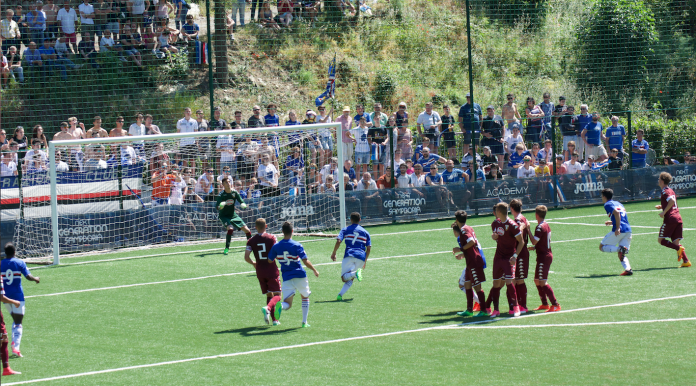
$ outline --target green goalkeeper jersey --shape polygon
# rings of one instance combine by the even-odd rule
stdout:
[[[231,218],[235,216],[235,207],[237,202],[244,205],[244,201],[237,191],[233,190],[229,193],[228,193],[223,190],[218,196],[216,200],[216,206],[218,209],[221,202],[227,202],[227,203],[222,210],[219,210],[219,217]]]

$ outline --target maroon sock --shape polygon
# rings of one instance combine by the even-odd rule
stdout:
[[[503,287],[498,287],[500,288],[493,288],[491,292],[493,294],[489,294],[489,298],[492,297],[493,299],[493,303],[494,309],[495,311],[499,311],[499,303],[501,288]]]
[[[558,305],[557,300],[553,291],[550,285],[546,284],[544,288],[545,292],[549,299],[552,305]]]
[[[473,289],[467,289],[465,290],[467,302],[467,311],[472,311],[473,309]]]
[[[479,290],[481,291],[477,291],[477,293],[479,300],[479,304],[483,305],[481,306],[485,305],[486,301],[486,298],[484,293],[483,290]],[[485,311],[485,308],[484,310],[481,311]]]
[[[546,293],[543,286],[537,286],[537,289],[543,306],[544,305],[548,305]]]
[[[677,250],[677,252],[680,248],[680,246],[674,243],[667,240],[668,239],[663,239],[660,244],[671,249]]]
[[[280,301],[281,297],[276,295],[269,299],[269,301],[267,304],[270,311],[271,316],[272,320],[276,321],[275,316],[275,312],[274,312],[276,304]]]
[[[506,286],[506,295],[508,304],[510,311],[514,307],[513,302],[513,297],[516,297],[516,294],[511,293],[509,286]],[[515,301],[516,303],[516,298]]]
[[[527,307],[527,290],[526,283],[522,282],[524,283],[518,284],[515,285],[515,286],[517,293],[517,298],[518,304],[526,309]]]
[[[0,346],[0,355],[2,362],[2,367],[5,368],[9,367],[9,359],[8,344],[7,342],[3,342]]]
[[[506,284],[507,290],[509,294],[511,302],[511,307],[513,307],[518,306],[517,297],[517,295],[515,287],[513,284]]]

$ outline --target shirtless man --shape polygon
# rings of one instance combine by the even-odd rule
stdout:
[[[116,127],[110,131],[109,136],[111,137],[115,137],[128,136],[128,134],[123,128],[124,123],[124,119],[122,116],[118,116],[116,120]]]
[[[73,134],[74,139],[80,139],[85,137],[85,128],[84,123],[79,122],[79,128],[78,125],[78,121],[76,117],[70,117],[68,120],[69,126],[68,131],[72,136]]]
[[[81,146],[78,145],[70,147],[69,157],[67,161],[70,166],[72,170],[77,170],[82,171],[82,166],[84,155],[82,151]],[[78,121],[77,117],[70,117],[68,120],[69,126],[68,133],[72,135],[74,139],[80,139],[85,138],[85,128],[84,123]]]
[[[520,122],[521,116],[518,110],[516,103],[514,103],[515,96],[510,92],[507,96],[507,103],[502,106],[502,117],[507,126],[504,130],[503,137],[504,138],[508,137],[512,131],[513,124]]]
[[[101,127],[102,122],[102,118],[99,116],[95,116],[93,121],[94,126],[85,132],[85,138],[109,137],[108,133],[105,129]]]

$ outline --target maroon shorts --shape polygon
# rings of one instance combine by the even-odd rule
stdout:
[[[65,33],[64,32],[65,43],[70,43],[75,44],[77,43],[76,38],[76,33],[69,34]]]
[[[529,264],[530,256],[529,251],[525,248],[520,254],[517,259],[516,267],[515,272],[515,278],[520,280],[527,279],[528,275]]]
[[[660,229],[659,238],[669,238],[673,241],[679,239],[683,239],[683,223],[679,222],[672,222],[668,223],[663,223]]]
[[[271,292],[281,292],[281,285],[279,277],[258,277],[259,283],[261,288],[261,292],[264,294]]]
[[[6,334],[7,332],[5,326],[4,320],[1,311],[0,314],[0,334]]]
[[[535,280],[547,280],[549,271],[553,258],[554,257],[550,254],[545,257],[541,257],[537,256],[537,261],[535,271]]]
[[[512,256],[507,258],[495,256],[494,258],[493,269],[493,280],[506,279],[514,279],[514,274],[515,266],[510,264],[509,260]]]
[[[470,282],[473,288],[474,287],[481,284],[486,281],[484,270],[482,266],[478,267],[479,266],[471,268],[467,267],[465,275],[465,281]]]

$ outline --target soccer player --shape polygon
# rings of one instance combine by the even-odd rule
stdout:
[[[629,276],[633,274],[628,258],[626,256],[629,252],[632,235],[626,211],[622,204],[613,200],[613,190],[608,188],[601,191],[604,208],[611,220],[606,221],[605,225],[612,225],[612,231],[607,234],[601,242],[599,247],[600,251],[611,253],[618,252],[618,257],[624,269],[620,276]]]
[[[16,375],[22,373],[12,370],[9,366],[8,337],[3,317],[0,311],[0,356],[2,363],[3,370],[2,372],[2,376]],[[18,301],[7,298],[4,291],[3,280],[0,280],[0,302],[12,305],[13,306],[20,307],[20,302]]]
[[[467,307],[466,311],[456,313],[460,316],[472,316],[475,310],[474,305],[474,298],[476,293],[477,304],[485,303],[485,295],[480,285],[485,281],[485,272],[484,274],[485,262],[480,245],[476,237],[474,230],[470,226],[466,225],[467,215],[466,211],[460,210],[455,213],[455,224],[452,225],[453,232],[458,241],[459,247],[452,249],[456,259],[460,260],[464,258],[466,262],[466,267],[459,280],[459,287],[465,292],[467,299]],[[491,315],[484,310],[480,310],[476,317],[489,316]]]
[[[302,328],[311,327],[307,322],[309,307],[309,297],[311,293],[308,283],[306,271],[300,263],[302,261],[304,265],[311,269],[316,277],[320,275],[308,259],[306,254],[301,244],[292,240],[293,226],[290,222],[284,222],[282,226],[282,230],[284,238],[273,246],[268,256],[269,261],[277,260],[281,264],[282,282],[282,293],[283,301],[276,304],[274,312],[277,320],[280,318],[281,312],[291,308],[295,292],[299,292],[302,299],[302,309],[303,317]]]
[[[672,175],[666,172],[662,172],[659,177],[658,184],[662,191],[661,198],[661,204],[656,206],[656,209],[662,209],[662,212],[658,215],[664,219],[658,238],[658,243],[668,248],[676,250],[678,255],[678,261],[683,261],[680,267],[690,267],[691,264],[685,253],[685,248],[680,244],[683,237],[683,222],[677,205],[675,192],[669,186],[672,180]],[[670,238],[671,242],[665,239]]]
[[[503,202],[499,202],[494,208],[496,219],[492,224],[492,239],[497,241],[497,246],[494,259],[493,272],[493,286],[486,302],[486,310],[492,318],[500,315],[499,308],[499,298],[501,289],[505,283],[510,295],[511,306],[513,307],[513,316],[520,316],[520,310],[517,301],[517,297],[516,290],[513,284],[515,267],[518,257],[524,246],[524,240],[520,229],[516,222],[508,217],[508,205]],[[489,310],[492,302],[494,306],[494,311]]]
[[[230,180],[227,176],[222,179],[223,190],[218,196],[216,200],[216,205],[219,212],[219,218],[227,230],[225,248],[223,252],[224,256],[228,254],[231,240],[234,230],[241,230],[245,233],[247,240],[251,238],[251,232],[244,222],[235,212],[235,206],[238,201],[241,209],[246,209],[247,205],[241,197],[238,192],[232,189]]]
[[[331,257],[332,261],[336,261],[336,253],[342,241],[345,241],[346,246],[342,262],[341,277],[344,284],[337,297],[337,301],[342,301],[345,294],[353,284],[354,278],[362,282],[362,270],[364,269],[371,250],[371,241],[369,233],[359,224],[361,217],[359,213],[354,212],[350,214],[351,225],[342,229],[339,234]]]
[[[523,238],[523,247],[517,259],[515,274],[515,288],[517,296],[517,302],[519,306],[521,315],[522,314],[527,312],[527,288],[524,280],[528,277],[528,273],[530,254],[527,245],[531,234],[529,222],[521,213],[522,207],[522,202],[518,199],[513,199],[509,204],[512,217],[519,227]],[[512,315],[512,308],[510,312]]]
[[[544,221],[547,213],[547,207],[543,205],[536,206],[535,214],[538,225],[531,240],[533,246],[529,250],[536,250],[537,258],[534,281],[536,286],[542,303],[535,311],[546,310],[549,312],[561,311],[561,307],[558,303],[553,290],[547,282],[550,266],[553,260],[552,250],[550,245],[551,241],[551,231],[549,225]],[[547,298],[551,301],[551,306],[548,305]]]
[[[261,292],[267,296],[266,306],[262,307],[262,311],[266,324],[269,324],[269,314],[273,322],[273,326],[281,324],[276,320],[274,312],[275,306],[280,300],[281,290],[279,271],[275,262],[268,260],[268,254],[277,241],[276,237],[272,234],[266,233],[267,225],[264,218],[258,218],[255,223],[255,227],[258,233],[248,240],[244,259],[255,268],[258,280],[261,288]],[[251,260],[250,255],[253,251],[255,262]]]
[[[21,280],[22,274],[29,280],[39,283],[39,278],[31,275],[24,261],[15,257],[16,250],[13,244],[9,241],[4,248],[6,256],[0,263],[0,270],[4,287],[6,288],[6,297],[19,302],[19,306],[13,306],[6,302],[7,308],[11,315],[13,320],[12,331],[12,343],[11,348],[13,353],[18,357],[22,357],[20,350],[20,346],[22,335],[22,322],[25,310],[24,299],[24,295]]]

